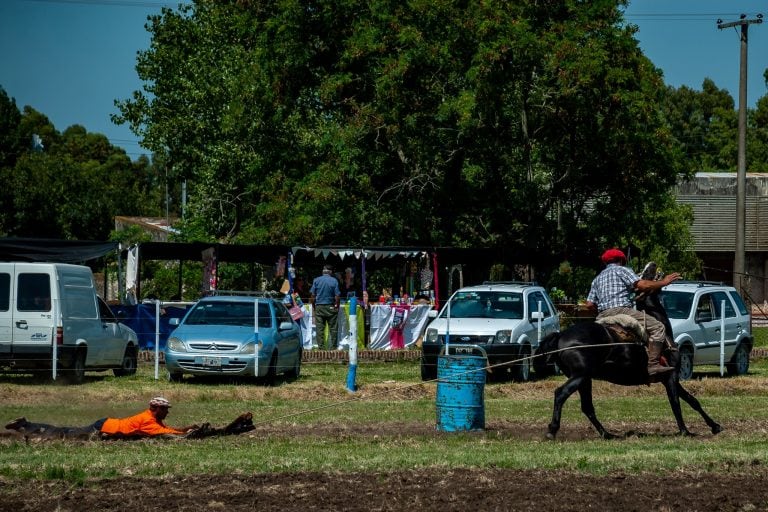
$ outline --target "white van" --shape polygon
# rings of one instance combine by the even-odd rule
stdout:
[[[73,383],[82,382],[86,370],[104,371],[111,368],[116,376],[135,374],[137,365],[138,338],[133,330],[118,322],[105,302],[97,295],[91,270],[85,266],[55,263],[0,262],[0,371],[19,373],[31,373],[42,370],[52,371],[55,355],[57,375]]]

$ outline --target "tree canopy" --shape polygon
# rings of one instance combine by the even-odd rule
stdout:
[[[632,27],[623,21],[620,1],[470,1],[414,0],[407,2],[343,0],[197,1],[150,18],[151,47],[138,56],[137,70],[146,87],[120,103],[117,122],[127,122],[151,150],[166,156],[173,176],[189,180],[190,202],[185,229],[189,236],[258,243],[359,244],[420,244],[522,248],[536,254],[565,255],[594,251],[610,243],[648,243],[646,219],[650,208],[661,203],[684,168],[679,147],[659,107],[666,91],[660,74],[640,51]],[[681,242],[674,233],[665,233],[670,244]]]
[[[145,158],[132,162],[122,149],[114,147],[103,134],[90,133],[82,126],[72,125],[60,133],[45,115],[26,105],[22,113],[4,90],[0,89],[0,179],[4,185],[0,191],[0,233],[4,236],[17,236],[93,240],[106,240],[114,226],[114,216],[119,215],[159,214],[159,188],[149,160]]]

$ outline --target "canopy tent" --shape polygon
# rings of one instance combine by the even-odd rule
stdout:
[[[288,246],[276,245],[242,245],[200,242],[144,242],[133,246],[126,251],[128,260],[126,272],[126,291],[137,298],[141,296],[141,267],[144,260],[152,260],[179,261],[179,296],[181,296],[181,286],[182,267],[184,261],[203,261],[205,265],[206,279],[210,281],[210,285],[215,290],[216,269],[219,262],[241,263],[254,263],[268,265],[273,265],[282,257],[288,258],[290,249]]]
[[[319,260],[337,264],[348,265],[354,262],[360,264],[363,295],[367,296],[366,277],[367,272],[378,266],[389,265],[399,260],[405,261],[410,259],[425,258],[429,261],[433,277],[433,289],[435,293],[435,305],[439,308],[439,293],[441,289],[439,281],[440,267],[444,266],[450,275],[453,265],[463,265],[484,266],[503,261],[505,255],[499,250],[482,248],[478,249],[446,247],[414,246],[384,246],[362,247],[338,246],[319,246],[315,247],[301,246],[294,246],[291,250],[294,265],[300,265]]]
[[[111,253],[116,253],[119,247],[118,242],[87,241],[32,238],[12,238],[0,238],[0,261],[52,262],[82,264],[105,256]]]

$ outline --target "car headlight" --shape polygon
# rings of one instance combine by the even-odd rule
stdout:
[[[186,352],[187,350],[183,342],[179,338],[175,337],[170,337],[167,342],[167,349],[171,351],[178,352]]]
[[[246,344],[239,350],[239,353],[244,354],[255,354],[256,352],[256,346],[254,342],[250,342]]]
[[[496,333],[494,343],[504,344],[511,343],[512,339],[512,330],[501,330]]]
[[[426,342],[432,343],[436,343],[438,340],[438,333],[436,329],[427,329],[426,334]]]

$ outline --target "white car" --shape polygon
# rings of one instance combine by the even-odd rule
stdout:
[[[722,341],[725,365],[730,375],[742,375],[748,372],[750,355],[753,345],[753,337],[751,331],[751,316],[744,302],[734,287],[718,283],[699,281],[675,281],[661,290],[660,299],[668,315],[673,331],[673,337],[681,355],[680,378],[684,380],[691,378],[694,365],[720,365]]]
[[[560,329],[559,315],[545,289],[531,282],[487,282],[481,285],[460,288],[455,293],[427,327],[422,347],[421,376],[424,381],[436,379],[438,357],[444,350],[447,338],[451,346],[456,345],[451,354],[457,350],[472,351],[465,346],[475,346],[487,355],[493,378],[511,377],[519,381],[526,381],[530,379],[531,362],[530,357],[543,337]]]

